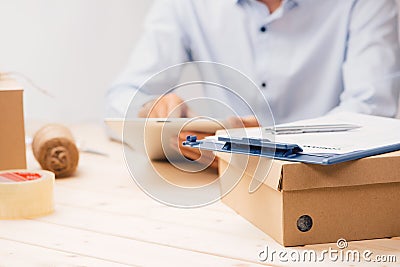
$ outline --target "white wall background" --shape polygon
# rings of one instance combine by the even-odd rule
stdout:
[[[19,71],[29,76],[39,85],[50,92],[56,98],[52,99],[42,94],[25,83],[25,111],[27,119],[35,119],[58,122],[97,121],[102,120],[104,107],[104,96],[110,84],[125,65],[128,57],[141,32],[143,20],[153,0],[0,0],[0,71]]]
[[[0,71],[19,71],[31,77],[37,84],[50,92],[55,98],[51,99],[26,84],[25,89],[25,111],[27,119],[37,119],[49,121],[65,122],[101,120],[103,116],[104,96],[108,87],[127,62],[127,58],[140,34],[143,20],[152,1],[144,0],[0,0]]]

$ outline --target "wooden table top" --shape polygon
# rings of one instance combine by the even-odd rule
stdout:
[[[180,209],[165,206],[150,198],[137,187],[126,168],[121,144],[109,141],[101,125],[85,124],[71,127],[76,139],[84,141],[86,146],[108,153],[109,157],[105,157],[82,153],[78,172],[74,177],[57,180],[55,186],[55,212],[48,216],[32,220],[10,221],[0,221],[0,266],[263,266],[258,259],[259,252],[267,246],[277,251],[297,251],[312,250],[319,251],[336,247],[335,243],[292,248],[284,248],[258,229],[220,202],[202,208],[192,209]],[[369,250],[375,255],[394,255],[400,265],[400,237],[388,239],[349,242],[349,249],[362,251]],[[29,169],[39,169],[29,147],[27,153]],[[331,263],[328,258],[323,264],[350,266],[359,264],[352,262],[341,262]],[[265,264],[275,266],[289,265],[288,263],[277,260]],[[27,127],[27,133],[32,134],[38,126]],[[375,263],[374,266],[387,266],[387,263]],[[299,265],[310,266],[305,261]],[[195,179],[207,179],[200,176]]]

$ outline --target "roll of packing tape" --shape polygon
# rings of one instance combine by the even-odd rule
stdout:
[[[40,217],[52,213],[54,210],[54,204],[53,193],[55,174],[47,171],[36,171],[32,172],[24,170],[19,170],[17,171],[6,171],[0,172],[0,219],[26,219]]]
[[[76,145],[72,134],[69,129],[61,125],[52,124],[44,127],[36,133],[33,139],[32,146],[33,154],[43,169],[55,173],[57,178],[69,177],[74,173],[78,165],[79,159],[79,151]]]

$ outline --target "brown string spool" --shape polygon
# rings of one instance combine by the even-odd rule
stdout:
[[[72,176],[78,166],[79,158],[79,151],[76,145],[72,134],[69,129],[61,125],[51,124],[53,125],[48,125],[39,130],[35,135],[32,144],[32,148],[34,156],[44,170],[54,172],[57,178],[62,178]]]

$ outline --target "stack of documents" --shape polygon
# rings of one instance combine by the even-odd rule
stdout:
[[[291,143],[299,145],[303,150],[304,153],[325,153],[344,154],[356,151],[373,149],[393,145],[400,144],[400,120],[352,113],[340,113],[329,116],[287,124],[284,126],[295,125],[325,125],[344,123],[342,124],[351,124],[360,126],[360,128],[347,131],[333,132],[293,134],[275,135],[275,142],[280,143]],[[251,134],[250,130],[249,135],[254,137],[258,137]]]

